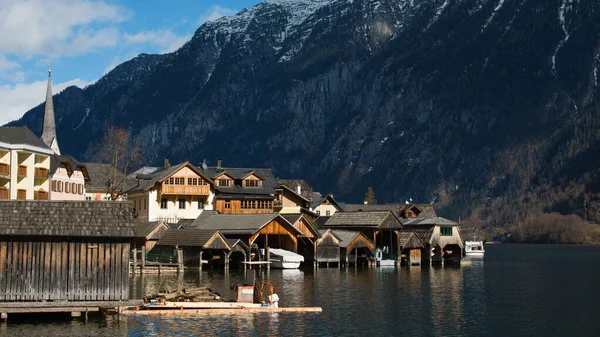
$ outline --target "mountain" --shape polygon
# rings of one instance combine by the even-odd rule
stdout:
[[[409,198],[422,202],[435,202],[443,215],[499,226],[511,225],[526,215],[541,212],[575,213],[596,221],[600,203],[600,139],[598,73],[600,58],[600,3],[589,0],[268,0],[232,16],[203,24],[180,50],[166,55],[141,55],[117,67],[97,82],[83,89],[70,87],[54,97],[60,149],[87,161],[108,126],[115,125],[129,129],[144,145],[149,162],[158,164],[163,156],[197,163],[223,158],[225,166],[271,166],[280,178],[305,178],[320,192],[333,192],[340,201],[360,202],[371,185],[379,202],[401,202]],[[37,106],[14,123],[41,132],[43,106]]]

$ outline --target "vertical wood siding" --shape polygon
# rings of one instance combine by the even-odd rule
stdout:
[[[16,238],[0,240],[0,301],[34,301],[49,300],[94,301],[129,300],[129,243],[113,242],[28,241]]]

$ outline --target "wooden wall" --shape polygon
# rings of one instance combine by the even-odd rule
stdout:
[[[221,199],[218,199],[214,201],[215,206],[215,210],[222,214],[262,214],[273,213],[273,208],[261,209],[241,209],[241,200],[233,200],[235,199],[230,200],[230,205],[231,205],[230,209],[225,209],[225,200]]]
[[[0,239],[0,301],[29,301],[52,300],[87,301],[106,301],[129,300],[129,256],[130,244],[126,242],[114,242],[102,241],[88,242],[60,240],[50,241],[46,238],[28,240],[21,237],[10,238],[4,237]]]

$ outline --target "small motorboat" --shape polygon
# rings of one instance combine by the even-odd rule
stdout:
[[[304,261],[304,256],[283,249],[269,248],[271,267],[281,269],[296,269],[300,267],[300,263]]]
[[[466,241],[465,244],[465,255],[468,256],[484,256],[485,250],[483,241]]]

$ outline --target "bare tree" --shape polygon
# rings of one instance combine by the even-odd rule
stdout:
[[[367,204],[377,204],[377,200],[376,200],[374,192],[372,187],[370,186],[369,186],[366,193],[364,201]]]
[[[99,162],[107,164],[104,168],[102,175],[107,192],[112,200],[117,200],[123,194],[126,184],[127,176],[131,167],[143,163],[143,153],[141,144],[137,141],[133,141],[130,132],[124,129],[114,126],[110,126],[107,130],[103,140],[95,146],[97,150],[95,158]]]

